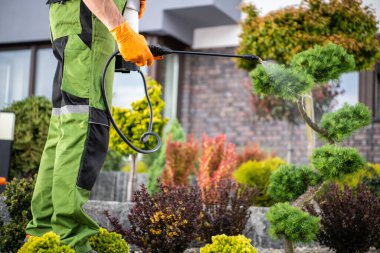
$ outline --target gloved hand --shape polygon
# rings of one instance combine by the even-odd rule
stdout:
[[[141,19],[145,11],[146,7],[146,0],[140,0],[140,8],[139,15],[139,19]]]
[[[132,62],[139,66],[143,66],[147,64],[149,66],[153,64],[154,58],[148,47],[145,37],[135,32],[134,32],[127,22],[123,22],[122,24],[110,31],[114,37],[118,45],[121,54],[124,60]]]
[[[0,185],[6,185],[6,178],[2,177],[0,177]]]

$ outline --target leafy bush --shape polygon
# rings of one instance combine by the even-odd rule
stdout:
[[[129,251],[129,247],[127,243],[123,239],[121,235],[114,232],[109,232],[105,229],[100,227],[99,232],[99,233],[91,237],[90,237],[89,241],[93,250],[104,253],[128,253]]]
[[[210,138],[205,133],[202,138],[202,152],[201,156],[199,160],[199,169],[196,174],[198,185],[202,192],[202,199],[204,196],[204,190],[216,184],[223,179],[227,179],[232,177],[233,170],[236,168],[236,160],[235,145],[227,142],[227,138],[224,134],[219,135],[214,138]]]
[[[344,175],[356,172],[359,169],[365,167],[365,162],[356,149],[352,148],[344,147],[340,147],[333,145],[326,145],[322,147],[315,149],[312,154],[312,163],[315,167],[322,175],[326,179],[340,178]]]
[[[24,177],[31,176],[37,172],[40,162],[41,157],[47,137],[51,113],[52,107],[50,102],[46,98],[40,97],[31,97],[18,102],[13,103],[10,107],[3,109],[4,112],[13,112],[16,116],[16,120],[14,141],[12,147],[12,156],[10,178],[17,177]]]
[[[244,163],[250,161],[261,161],[269,157],[271,155],[269,155],[265,152],[261,150],[258,144],[249,144],[247,145],[246,145],[243,151],[237,155],[237,166],[239,166]]]
[[[313,86],[314,82],[313,77],[306,73],[295,68],[288,68],[283,65],[275,64],[268,64],[264,66],[261,65],[256,68],[250,72],[250,75],[255,93],[266,96],[269,95],[282,98],[286,100],[295,101],[302,95],[309,93]]]
[[[250,244],[251,240],[242,235],[232,236],[228,236],[223,234],[221,235],[213,236],[212,239],[212,243],[205,246],[200,249],[200,253],[217,253],[221,252],[226,253],[242,253],[240,252],[249,253],[255,253],[259,252]]]
[[[15,179],[8,183],[5,190],[2,195],[5,197],[4,203],[6,204],[11,220],[7,225],[0,226],[0,252],[17,252],[21,245],[21,243],[24,239],[26,235],[25,230],[27,224],[32,217],[30,207],[35,181],[32,177],[29,179]]]
[[[226,179],[217,183],[215,187],[210,188],[205,191],[205,197],[203,200],[204,209],[203,210],[200,229],[199,233],[200,241],[207,243],[211,243],[212,236],[220,234],[233,235],[237,235],[242,233],[250,216],[248,209],[250,206],[251,198],[258,194],[254,188],[236,184],[234,181]]]
[[[346,103],[342,108],[334,112],[324,114],[322,118],[319,126],[326,130],[330,138],[336,142],[340,142],[345,139],[352,135],[355,131],[369,125],[371,122],[371,114],[368,108],[363,104],[359,103],[353,106]]]
[[[254,199],[253,204],[261,206],[269,206],[275,203],[275,202],[267,193],[269,182],[270,177],[274,171],[275,171],[282,165],[286,163],[279,158],[271,158],[261,161],[249,161],[243,164],[235,171],[233,175],[237,182],[243,184],[248,185],[252,187],[256,187],[260,194]]]
[[[272,174],[270,178],[270,182],[268,188],[268,194],[275,200],[281,202],[290,201],[294,200],[301,195],[307,190],[308,186],[313,186],[317,184],[321,181],[321,177],[317,172],[306,166],[282,165],[279,169]]]
[[[322,197],[318,200],[320,208],[319,214],[321,218],[321,230],[318,236],[319,242],[333,249],[338,253],[367,252],[370,246],[374,246],[374,244],[380,240],[380,203],[379,199],[362,185],[359,186],[356,193],[346,185],[342,191],[338,185],[331,184]]]
[[[116,231],[123,235],[127,242],[138,246],[145,252],[157,253],[162,252],[174,253],[184,251],[197,234],[197,224],[199,221],[202,208],[199,195],[194,187],[168,187],[160,185],[160,191],[151,197],[143,185],[140,190],[136,191],[134,198],[136,203],[128,216],[130,223],[130,228],[123,231],[117,219],[109,216],[109,220]]]
[[[66,245],[61,244],[59,236],[52,232],[48,232],[41,237],[30,237],[26,243],[24,245],[18,252],[19,253],[38,253],[42,252],[55,253],[75,253],[75,250]]]
[[[163,170],[165,166],[166,156],[166,144],[170,135],[173,141],[186,141],[186,135],[185,131],[180,124],[176,118],[171,123],[169,129],[167,133],[164,137],[162,141],[162,145],[158,152],[157,151],[158,155],[154,161],[153,161],[151,166],[148,165],[149,169],[148,174],[148,183],[147,187],[150,194],[153,194],[159,190],[157,183],[157,179],[161,177]],[[147,155],[144,155],[145,158]]]
[[[169,186],[183,186],[188,185],[190,173],[194,171],[198,153],[199,148],[198,144],[194,142],[193,136],[190,136],[186,142],[171,141],[170,136],[167,143],[166,154],[166,161],[165,168],[162,175],[162,184]]]
[[[380,164],[370,164],[369,168],[370,173],[363,177],[362,183],[367,187],[367,189],[373,193],[380,199]]]
[[[135,146],[141,149],[150,149],[155,147],[157,143],[156,139],[150,135],[146,143],[140,142],[141,137],[148,129],[150,119],[149,116],[150,110],[146,98],[143,99],[136,101],[131,104],[132,109],[124,109],[116,107],[112,108],[112,113],[115,121],[120,129],[130,140]],[[161,98],[162,86],[150,78],[147,82],[148,92],[153,108],[153,126],[152,131],[159,134],[161,136],[162,131],[168,120],[167,118],[163,118],[161,112],[163,110],[165,103]],[[109,147],[123,155],[138,154],[120,138],[115,129],[111,128],[110,135]]]
[[[372,68],[379,56],[380,46],[380,42],[375,38],[378,31],[375,11],[371,8],[362,4],[362,1],[356,0],[349,1],[343,0],[328,1],[320,0],[304,0],[300,5],[283,8],[269,13],[264,16],[259,16],[259,12],[257,8],[252,5],[247,5],[243,7],[243,12],[248,15],[242,24],[242,31],[240,45],[238,51],[239,54],[254,54],[258,55],[264,59],[271,59],[283,64],[289,64],[293,56],[316,45],[325,45],[331,42],[343,46],[349,54],[353,54],[355,57],[356,66],[358,70]],[[249,61],[239,60],[239,67],[249,70],[255,69],[255,64]]]
[[[338,79],[341,74],[347,72],[354,70],[355,66],[355,61],[353,56],[347,53],[345,49],[341,46],[330,43],[323,47],[317,45],[313,47],[314,48],[299,53],[294,56],[291,61],[292,66],[301,70],[305,72],[314,77],[315,82],[322,84],[331,80]]]
[[[271,236],[276,239],[282,237],[293,242],[310,242],[314,240],[319,230],[319,224],[320,218],[312,216],[305,212],[304,212],[299,209],[289,205],[288,203],[278,203],[270,208],[266,216],[270,224],[270,229],[269,231]]]

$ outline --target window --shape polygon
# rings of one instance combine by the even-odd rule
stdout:
[[[345,103],[349,103],[347,104],[353,105],[359,102],[359,73],[357,72],[353,72],[349,73],[346,73],[342,75],[339,79],[339,81],[340,89],[344,91],[344,93],[336,97],[337,103],[337,104],[334,108],[334,110],[341,108],[344,104]]]
[[[27,97],[29,92],[29,80],[30,70],[31,54],[31,50],[13,50],[9,51],[0,51],[0,109],[10,105],[12,102],[23,99]]]
[[[44,96],[50,100],[52,97],[53,81],[57,65],[57,61],[54,56],[51,48],[41,48],[37,50],[36,57],[36,71],[35,82],[34,95],[40,96]]]
[[[115,73],[114,78],[113,88],[112,105],[123,108],[131,108],[131,102],[145,98],[145,93],[143,83],[140,76],[137,72],[132,72],[128,74],[120,73]],[[141,69],[144,74],[147,75],[147,67],[142,67]]]

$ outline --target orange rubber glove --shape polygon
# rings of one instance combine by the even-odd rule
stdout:
[[[0,185],[6,185],[6,178],[2,177],[0,177]]]
[[[153,64],[154,58],[147,45],[145,38],[141,35],[133,31],[126,21],[122,23],[122,24],[110,31],[114,37],[118,45],[121,54],[124,60],[132,62],[139,66],[143,66],[147,64],[149,66]]]
[[[140,8],[139,15],[139,19],[141,19],[145,11],[146,7],[146,0],[140,0]]]

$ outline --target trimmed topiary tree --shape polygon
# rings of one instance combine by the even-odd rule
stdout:
[[[286,173],[271,178],[272,190],[272,194],[284,200],[295,200],[292,204],[294,207],[302,209],[307,203],[311,202],[327,180],[339,178],[354,172],[364,167],[365,162],[356,149],[337,146],[336,142],[347,138],[355,131],[370,124],[370,114],[368,108],[362,105],[350,106],[346,106],[340,110],[322,116],[322,120],[319,125],[311,119],[306,113],[304,103],[303,94],[308,94],[313,87],[317,87],[320,83],[332,78],[338,78],[340,74],[354,68],[354,58],[350,55],[340,46],[332,44],[323,47],[317,46],[297,55],[292,59],[289,67],[295,71],[286,71],[284,66],[273,65],[266,73],[267,77],[265,77],[266,66],[257,69],[251,72],[251,77],[254,82],[253,86],[255,91],[259,91],[261,95],[276,95],[283,99],[296,102],[302,117],[305,121],[322,139],[327,140],[329,144],[314,150],[311,161],[314,166],[307,174],[311,177],[315,174],[321,174],[321,181],[317,183],[309,178],[299,178],[300,182],[289,183],[294,185],[296,189],[286,188],[283,190],[288,190],[289,194],[280,194],[273,189],[289,186],[285,184],[279,178],[287,182],[291,182],[287,176],[292,174],[291,170],[282,171]],[[292,75],[297,73],[301,76],[309,75],[312,80],[312,85],[305,86],[302,77],[298,83]],[[286,243],[286,252],[293,252],[293,240],[291,236],[284,235]],[[278,215],[283,216],[282,212],[291,211],[291,209],[273,209],[272,213],[279,212]],[[285,77],[288,72],[290,77],[295,83],[289,83]],[[270,226],[277,226],[275,219]],[[283,74],[277,74],[278,71],[283,72]],[[290,91],[296,91],[295,95]],[[298,173],[302,174],[302,170],[294,174]],[[297,228],[302,230],[301,226]]]
[[[1,110],[5,112],[13,112],[16,116],[15,135],[12,147],[12,154],[10,178],[17,177],[32,177],[38,170],[41,158],[48,132],[49,125],[52,108],[51,102],[43,97],[31,97],[14,103],[9,107]]]

